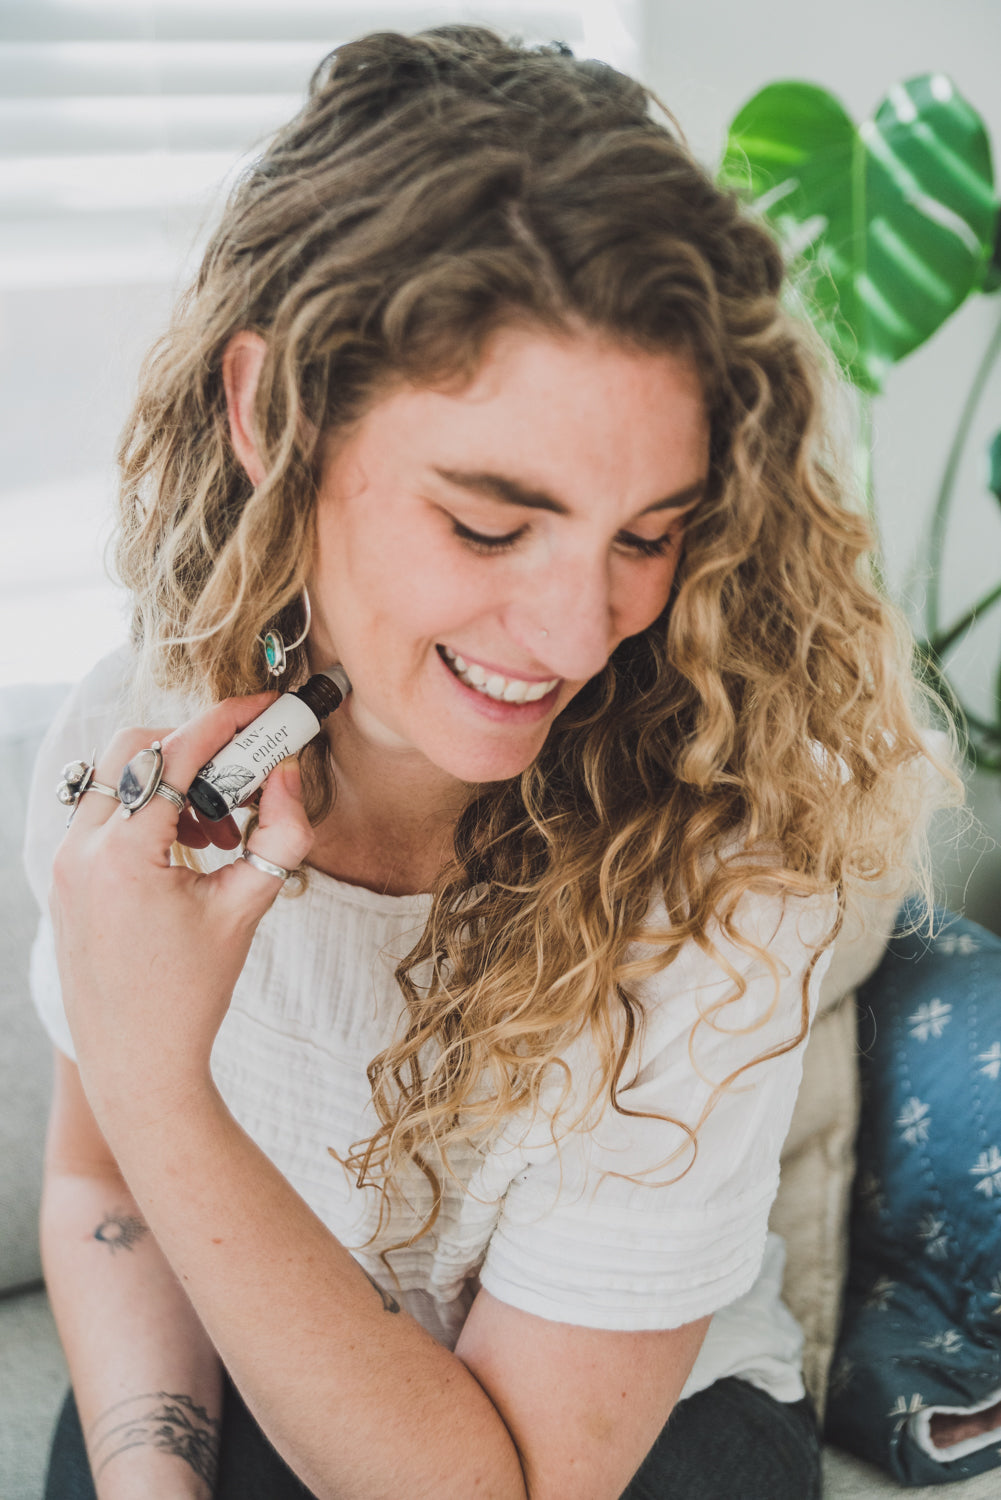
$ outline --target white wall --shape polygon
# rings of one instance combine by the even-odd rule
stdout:
[[[1001,179],[1001,3],[997,0],[840,0],[822,5],[805,0],[700,0],[646,0],[640,46],[644,79],[678,118],[697,155],[708,164],[719,160],[729,119],[764,84],[789,77],[815,82],[833,91],[857,121],[872,113],[893,83],[925,72],[944,71],[983,117],[995,150],[995,171]],[[919,619],[924,590],[919,566],[928,519],[948,447],[975,368],[1001,315],[1001,295],[972,298],[937,335],[891,373],[884,395],[875,402],[874,482],[890,583]],[[942,616],[948,622],[1001,578],[1001,507],[985,488],[985,447],[1001,426],[1001,368],[996,370],[982,401],[962,467],[944,561]],[[972,789],[972,809],[985,828],[966,835],[960,852],[943,850],[940,862],[945,896],[955,905],[965,900],[969,914],[1001,931],[1001,777],[979,778]],[[987,711],[1001,660],[1001,606],[956,651],[949,666],[972,708]]]
[[[112,529],[113,453],[133,393],[140,360],[169,315],[170,289],[165,285],[129,284],[114,286],[28,288],[0,290],[0,582],[0,637],[11,645],[0,661],[0,682],[75,680],[125,636],[124,602],[105,574],[102,555]]]

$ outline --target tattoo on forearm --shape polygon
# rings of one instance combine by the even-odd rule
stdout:
[[[218,1462],[220,1423],[188,1396],[161,1391],[129,1399],[111,1408],[96,1421],[89,1435],[88,1443],[95,1480],[111,1461],[127,1450],[144,1447],[180,1458],[204,1481],[210,1493],[214,1492]]]
[[[108,1247],[114,1253],[121,1249],[132,1251],[135,1247],[148,1232],[148,1227],[141,1217],[120,1212],[111,1212],[106,1214],[94,1231],[93,1238]]]
[[[400,1305],[393,1297],[382,1288],[368,1272],[362,1268],[363,1273],[381,1297],[385,1311],[395,1314],[400,1312]]]

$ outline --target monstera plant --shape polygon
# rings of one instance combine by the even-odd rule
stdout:
[[[927,340],[971,294],[1001,288],[998,199],[994,184],[990,140],[978,114],[943,74],[928,74],[895,86],[870,119],[857,126],[837,99],[825,89],[802,81],[780,82],[763,89],[741,109],[731,124],[719,178],[746,195],[770,224],[784,247],[808,313],[860,395],[864,431],[869,431],[871,406],[892,367]],[[1001,580],[944,627],[939,616],[940,574],[947,530],[954,522],[955,479],[972,420],[991,369],[1001,355],[1001,319],[974,379],[945,464],[932,516],[927,563],[929,582],[922,652],[930,674],[967,721],[973,758],[982,766],[1001,771],[1001,674],[996,684],[993,717],[974,714],[952,692],[943,671],[943,658],[1001,598]],[[1001,502],[1001,432],[991,447],[990,487]],[[864,480],[872,504],[867,443]]]

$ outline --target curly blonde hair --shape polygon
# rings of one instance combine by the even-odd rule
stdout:
[[[455,861],[440,875],[424,933],[397,973],[405,1003],[398,1035],[368,1069],[380,1127],[347,1157],[360,1182],[389,1184],[407,1161],[427,1175],[437,1205],[452,1145],[484,1138],[514,1111],[533,1106],[574,1041],[589,1038],[602,1065],[593,1102],[613,1106],[643,1020],[636,981],[668,966],[689,942],[715,953],[714,932],[741,942],[739,902],[751,891],[832,898],[831,940],[854,896],[911,861],[916,766],[924,757],[925,694],[912,673],[910,636],[872,580],[870,525],[847,501],[825,427],[825,374],[812,335],[782,307],[783,263],[770,237],[697,165],[645,88],[600,63],[578,61],[558,46],[526,50],[477,27],[445,27],[412,37],[378,33],[339,48],[318,67],[304,107],[237,184],[193,286],[149,362],[123,443],[119,572],[134,593],[134,642],[150,680],[214,700],[260,687],[259,635],[272,621],[297,636],[299,593],[312,567],[320,438],[349,428],[395,380],[426,384],[473,375],[489,337],[512,322],[562,334],[584,325],[630,348],[688,356],[701,376],[711,431],[709,491],[690,521],[669,607],[648,630],[627,640],[558,718],[538,759],[514,780],[474,788],[455,832]],[[268,348],[256,395],[256,439],[267,474],[253,487],[230,446],[221,369],[226,343],[239,328],[261,333]],[[322,736],[302,756],[308,812],[318,822],[330,808],[335,778]],[[286,686],[306,675],[304,650],[292,655]],[[651,896],[663,897],[664,922],[649,929]],[[798,1035],[808,1027],[807,975]]]

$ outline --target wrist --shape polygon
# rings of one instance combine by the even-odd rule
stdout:
[[[99,1500],[212,1500],[217,1480],[221,1424],[218,1414],[214,1415],[189,1396],[177,1392],[155,1391],[116,1403],[96,1421],[88,1435],[89,1458]]]
[[[152,1161],[180,1135],[211,1127],[228,1112],[207,1069],[152,1086],[130,1078],[93,1077],[82,1067],[81,1076],[95,1117],[110,1148],[123,1172],[127,1160],[137,1158]]]

